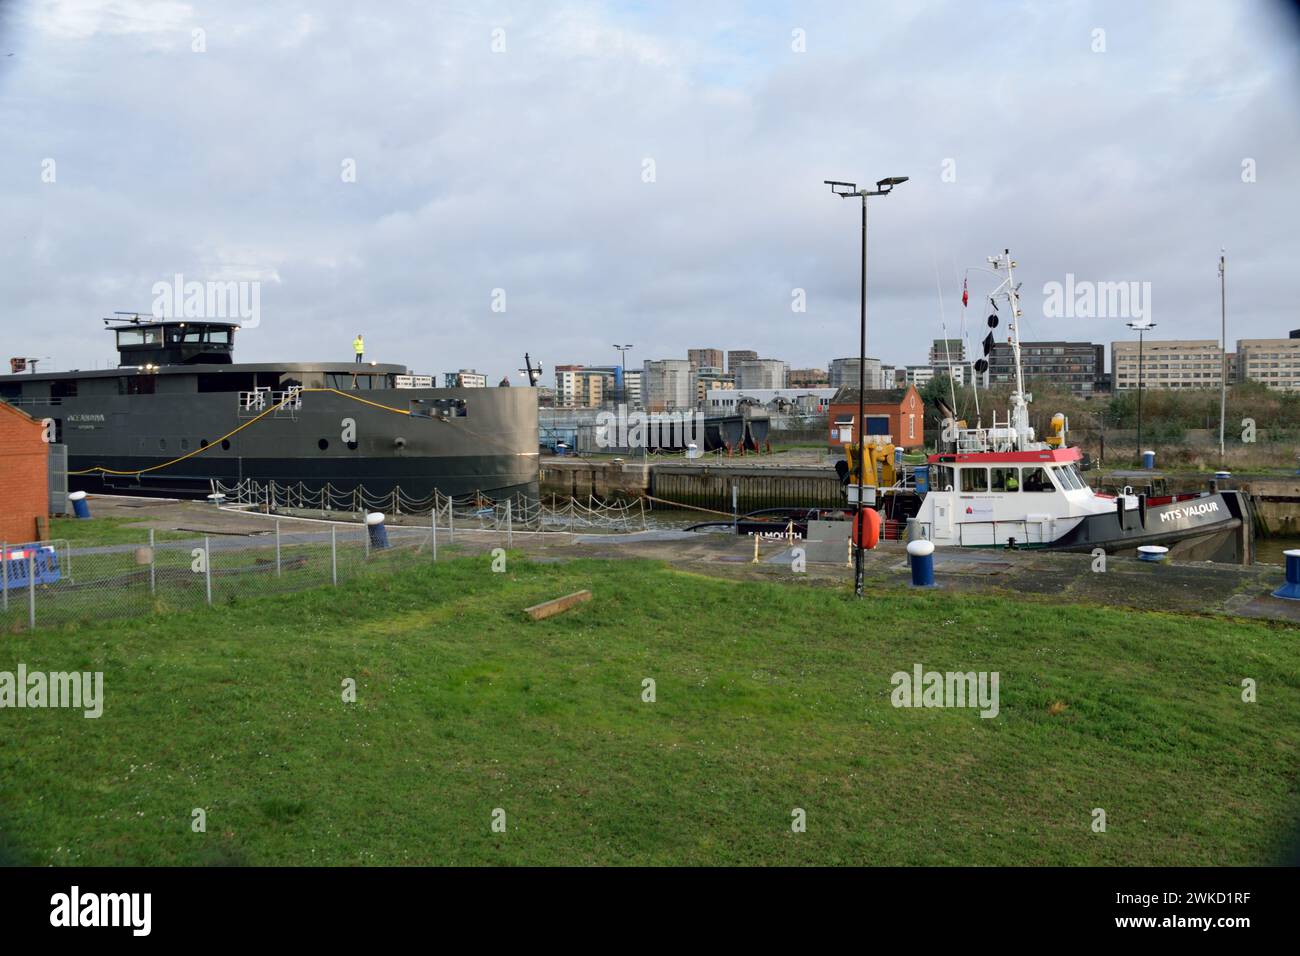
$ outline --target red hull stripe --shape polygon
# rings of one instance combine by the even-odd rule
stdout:
[[[1066,463],[1079,460],[1082,456],[1078,448],[1071,448],[1021,452],[985,452],[931,455],[927,459],[930,464],[988,464],[1011,463]]]

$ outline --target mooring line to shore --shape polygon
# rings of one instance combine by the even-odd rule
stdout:
[[[676,508],[699,511],[705,513],[724,516],[730,518],[736,517],[730,512],[724,512],[685,504],[655,497],[647,494],[640,496],[646,500],[671,505]]]

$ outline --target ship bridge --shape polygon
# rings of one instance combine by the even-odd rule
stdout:
[[[120,367],[147,367],[202,364],[207,365],[231,364],[233,360],[233,339],[239,323],[202,320],[165,320],[136,315],[132,317],[104,319],[106,326],[115,333]]]

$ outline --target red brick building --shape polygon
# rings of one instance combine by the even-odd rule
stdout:
[[[38,540],[48,512],[49,493],[48,462],[49,448],[43,439],[43,425],[6,402],[0,401],[0,539],[12,544]]]
[[[888,436],[893,445],[907,449],[924,447],[924,403],[913,384],[905,388],[866,390],[864,396],[864,412],[868,441],[874,436]],[[836,393],[829,405],[829,446],[833,451],[857,441],[858,388],[843,386]]]

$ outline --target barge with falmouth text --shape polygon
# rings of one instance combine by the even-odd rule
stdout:
[[[375,363],[233,363],[237,323],[136,317],[104,320],[115,335],[120,364],[117,369],[0,375],[0,398],[47,422],[53,440],[67,445],[69,486],[83,490],[195,496],[208,495],[214,481],[300,484],[305,491],[365,489],[370,494],[388,494],[396,488],[416,499],[432,494],[505,498],[520,494],[535,498],[538,488],[538,427],[536,394],[534,388],[435,388],[433,378],[411,375],[403,365]]]

